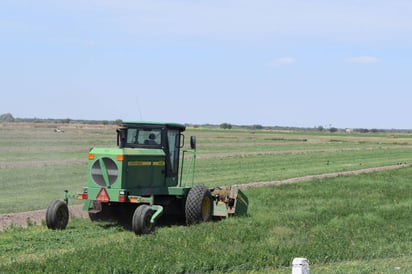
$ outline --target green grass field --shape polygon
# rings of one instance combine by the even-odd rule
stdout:
[[[72,220],[65,231],[50,231],[44,226],[31,226],[27,228],[13,228],[0,233],[0,268],[5,272],[26,272],[37,273],[52,272],[75,273],[236,273],[291,273],[291,260],[295,257],[305,257],[310,260],[312,273],[399,273],[410,273],[410,261],[412,257],[411,219],[412,209],[412,196],[409,178],[412,174],[412,168],[316,181],[299,184],[245,190],[250,200],[249,216],[233,218],[194,226],[183,226],[159,227],[154,235],[138,237],[126,229],[109,223],[92,223],[87,220]]]
[[[299,132],[252,130],[224,130],[198,129],[190,128],[185,132],[187,143],[189,135],[196,135],[198,143],[198,159],[196,169],[196,183],[211,186],[217,186],[284,179],[302,176],[359,169],[412,162],[412,134],[337,134],[303,131]],[[50,200],[62,197],[65,189],[73,193],[79,192],[86,183],[87,173],[87,153],[91,147],[116,147],[116,139],[115,126],[63,125],[64,133],[54,133],[55,124],[0,124],[0,178],[3,189],[0,193],[0,213],[16,212],[46,208]]]
[[[412,246],[411,227],[412,206],[411,167],[398,170],[314,181],[298,184],[245,190],[250,202],[249,216],[230,219],[188,227],[183,225],[159,227],[154,235],[138,237],[125,228],[106,223],[92,223],[88,220],[71,220],[66,231],[49,231],[44,225],[25,228],[12,228],[0,233],[0,272],[42,273],[47,272],[84,273],[291,273],[291,260],[295,257],[308,257],[312,273],[411,273]],[[337,134],[313,132],[190,129],[184,135],[196,135],[198,140],[197,183],[215,186],[277,180],[301,176],[353,170],[412,162],[412,134]],[[3,189],[0,193],[0,213],[15,212],[45,208],[52,199],[62,198],[64,188],[73,192],[80,191],[86,183],[87,170],[86,165],[87,153],[90,147],[115,146],[115,128],[78,125],[67,127],[64,134],[52,132],[55,125],[0,125],[0,178]]]

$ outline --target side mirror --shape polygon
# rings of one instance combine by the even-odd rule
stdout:
[[[190,143],[191,149],[195,150],[196,148],[196,136],[191,136],[190,141]]]

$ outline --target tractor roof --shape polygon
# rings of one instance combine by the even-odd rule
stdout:
[[[149,127],[163,127],[177,129],[184,131],[186,128],[186,126],[182,124],[177,123],[173,123],[155,122],[147,122],[139,121],[137,122],[124,122],[120,125],[130,127],[138,126]]]

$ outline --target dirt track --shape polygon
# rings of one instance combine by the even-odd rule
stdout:
[[[280,185],[298,183],[314,180],[330,178],[341,176],[347,176],[363,174],[377,172],[387,170],[391,170],[403,168],[411,166],[408,164],[400,164],[394,165],[379,167],[362,169],[359,170],[328,173],[317,175],[311,175],[305,176],[276,181],[266,182],[260,182],[236,185],[239,189],[244,189],[258,187],[276,186]]]
[[[399,164],[395,165],[349,171],[305,176],[283,180],[268,182],[257,182],[239,185],[235,185],[240,189],[244,189],[258,187],[276,186],[280,185],[298,183],[319,179],[332,178],[340,176],[346,176],[370,173],[388,170],[393,170],[411,166],[407,164]],[[26,212],[14,213],[0,214],[0,231],[12,226],[21,226],[25,227],[31,224],[43,224],[46,210],[44,209],[40,210]],[[82,211],[82,205],[74,205],[69,207],[70,217],[81,218],[88,217],[87,212]]]
[[[12,213],[0,214],[0,231],[12,226],[19,226],[26,227],[30,224],[42,224],[45,219],[46,208],[41,210],[31,211],[26,212]],[[88,217],[87,212],[82,211],[82,205],[72,205],[74,206],[69,206],[70,218],[76,217],[77,218],[81,218]]]

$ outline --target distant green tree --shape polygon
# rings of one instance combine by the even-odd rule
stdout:
[[[263,129],[263,126],[261,125],[256,124],[258,125],[254,125],[253,124],[252,129],[261,130]]]
[[[369,130],[365,128],[359,128],[355,130],[356,132],[365,133],[369,133]]]
[[[220,128],[225,129],[232,129],[232,125],[228,123],[222,123],[220,126]]]
[[[338,131],[338,129],[334,127],[332,127],[328,130],[332,133],[334,133]]]
[[[6,113],[1,115],[0,116],[0,122],[14,122],[15,120],[15,119],[11,113]]]

